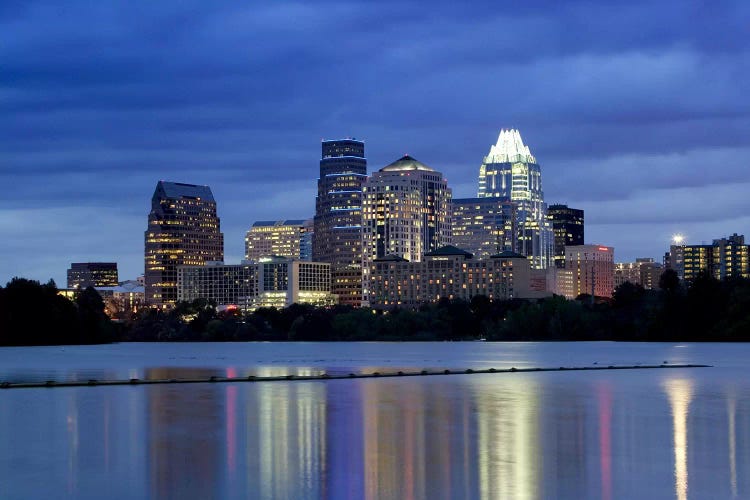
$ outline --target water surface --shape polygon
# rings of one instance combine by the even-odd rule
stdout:
[[[531,343],[460,343],[301,343],[135,344],[0,349],[0,380],[68,380],[301,374],[412,370],[627,364],[704,363],[716,366],[703,369],[483,374],[409,378],[0,390],[0,498],[507,498],[748,498],[750,491],[750,346],[743,344]]]

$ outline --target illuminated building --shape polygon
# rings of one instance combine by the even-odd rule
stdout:
[[[530,150],[523,142],[518,130],[501,130],[496,144],[492,145],[480,168],[478,194],[479,198],[496,197],[509,199],[517,204],[516,245],[515,251],[528,257],[532,262],[532,268],[545,269],[552,265],[554,248],[552,227],[547,217],[547,210],[542,189],[541,170]]]
[[[299,219],[300,220],[256,221],[246,234],[245,243],[245,256],[246,260],[258,261],[261,257],[280,256],[303,260],[311,260],[311,251],[310,246],[312,226],[312,221]]]
[[[374,173],[366,182],[363,189],[363,245],[362,249],[363,285],[367,286],[370,266],[377,259],[392,255],[414,262],[420,262],[424,254],[451,243],[450,205],[451,192],[442,174],[409,156],[405,156]],[[368,295],[364,290],[365,301]]]
[[[725,279],[732,276],[750,278],[749,246],[745,244],[744,236],[736,233],[726,238],[714,239],[711,245],[704,244],[698,245],[680,245],[682,260],[682,278],[687,281],[692,281],[702,272],[707,273],[716,279]]]
[[[659,281],[664,269],[661,264],[654,262],[654,258],[637,258],[635,262],[619,263],[615,263],[614,287],[616,288],[626,282],[642,286],[646,289],[654,289],[658,288]]]
[[[364,142],[351,139],[323,141],[319,178],[317,184],[316,209],[314,220],[314,231],[312,235],[312,261],[331,263],[333,293],[339,296],[342,304],[360,306],[362,299],[362,207],[363,185],[367,177],[367,161],[364,155]]]
[[[729,237],[713,240],[713,245],[712,274],[717,279],[724,279],[728,277],[739,277],[750,278],[750,264],[749,260],[750,248],[745,242],[744,235],[739,235],[735,233]]]
[[[565,269],[565,246],[584,245],[584,211],[579,209],[570,208],[566,205],[558,204],[548,206],[547,213],[548,218],[551,222],[554,235],[554,261],[556,268]]]
[[[105,304],[105,312],[111,319],[127,319],[129,315],[138,311],[145,304],[145,293],[144,286],[136,281],[131,280],[120,283],[116,286],[108,287],[96,287],[103,299]]]
[[[475,258],[484,259],[506,250],[513,250],[516,246],[516,211],[515,204],[508,199],[494,197],[490,198],[476,198],[452,199],[452,241],[455,246],[474,254]]]
[[[215,302],[218,307],[235,306],[243,311],[251,311],[261,307],[270,307],[283,308],[295,303],[311,304],[321,306],[335,305],[338,299],[331,292],[330,264],[303,261],[281,257],[261,258],[258,262],[244,261],[240,264],[231,265],[220,262],[209,262],[202,266],[179,266],[178,271],[178,301],[192,301],[196,299],[205,299]]]
[[[159,181],[152,198],[152,207],[148,219],[148,228],[145,232],[145,289],[147,306],[170,307],[177,301],[177,268],[181,265],[202,265],[208,261],[223,261],[223,235],[220,230],[220,220],[217,214],[215,201],[209,187],[189,184]]]
[[[67,288],[73,289],[77,288],[84,289],[90,286],[95,287],[110,287],[118,285],[118,272],[117,263],[99,262],[86,262],[84,263],[71,263],[71,267],[67,271]]]
[[[581,294],[587,294],[599,297],[611,298],[614,288],[614,247],[595,245],[566,246],[565,269],[573,272],[574,289],[572,295],[565,295],[569,298],[574,298]]]
[[[397,307],[418,308],[422,303],[436,302],[443,298],[469,301],[475,296],[485,296],[492,300],[505,300],[515,298],[526,298],[532,295],[529,288],[530,274],[530,264],[528,259],[522,255],[507,251],[481,260],[473,259],[472,254],[452,246],[445,246],[435,251],[424,254],[422,261],[412,262],[394,255],[376,259],[371,266],[369,289],[370,307],[383,309]]]

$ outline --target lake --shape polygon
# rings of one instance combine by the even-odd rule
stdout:
[[[291,499],[348,498],[509,498],[516,499],[557,498],[749,498],[750,489],[750,344],[583,343],[496,343],[483,342],[371,343],[138,343],[96,346],[0,348],[0,381],[24,381],[153,378],[179,378],[387,372],[402,370],[705,363],[713,368],[478,374],[399,378],[172,385],[15,389],[0,390],[0,498],[286,498]]]

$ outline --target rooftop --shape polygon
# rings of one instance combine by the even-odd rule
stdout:
[[[496,144],[492,145],[484,163],[502,163],[513,162],[536,163],[536,159],[531,153],[529,147],[524,144],[519,131],[515,129],[502,129],[500,133]]]
[[[424,254],[425,257],[444,256],[463,256],[466,258],[473,258],[473,254],[464,250],[463,250],[451,245],[446,245],[435,250]]]
[[[215,202],[210,187],[203,185],[197,185],[164,181],[159,181],[156,189],[156,193],[162,192],[164,197],[169,198],[194,198],[212,202]]]
[[[384,167],[380,170],[381,172],[402,171],[414,171],[418,170],[423,171],[435,172],[436,171],[408,155],[405,155],[398,160]]]

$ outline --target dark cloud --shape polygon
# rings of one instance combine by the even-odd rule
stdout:
[[[312,212],[320,139],[354,135],[365,139],[371,169],[379,168],[406,152],[443,171],[459,196],[473,196],[478,166],[502,127],[518,127],[542,165],[547,199],[581,204],[593,228],[619,228],[600,232],[629,258],[654,240],[643,228],[695,223],[695,231],[747,230],[747,222],[735,214],[748,208],[730,185],[748,182],[750,107],[746,95],[750,72],[750,3],[742,1],[628,1],[430,2],[254,2],[245,6],[229,1],[152,2],[24,1],[0,2],[0,26],[5,42],[0,47],[0,182],[9,188],[0,203],[0,221],[10,238],[0,249],[0,281],[22,270],[39,279],[62,276],[65,266],[95,246],[63,215],[74,209],[108,211],[114,218],[96,230],[103,234],[124,234],[114,221],[120,215],[128,220],[128,242],[93,252],[126,262],[129,274],[138,274],[146,211],[156,180],[167,179],[211,185],[218,199],[230,255],[239,256],[244,229],[255,219],[305,217]],[[39,210],[61,240],[68,229],[77,236],[56,249],[56,255],[12,221],[40,222],[38,212],[31,219],[28,210]],[[718,197],[709,210],[688,210],[680,201],[687,189],[694,200]],[[37,266],[27,267],[28,255],[44,256]],[[637,214],[628,229],[627,212]],[[723,235],[695,235],[706,240]]]

